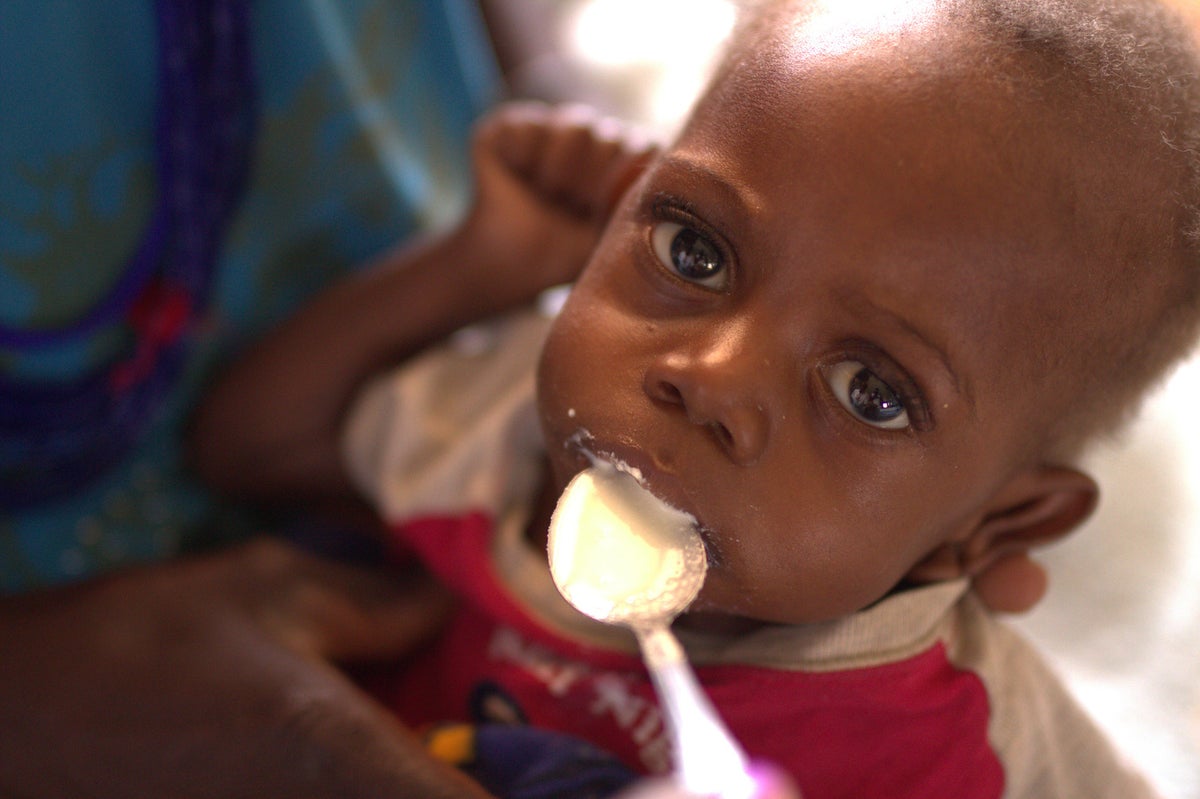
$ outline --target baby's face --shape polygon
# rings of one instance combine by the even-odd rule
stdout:
[[[711,573],[695,609],[776,622],[820,621],[860,609],[882,597],[938,546],[964,539],[987,515],[990,499],[1030,457],[1029,428],[1040,423],[1045,393],[1071,384],[1066,373],[1030,380],[1029,352],[1046,352],[1047,319],[1062,313],[1081,255],[1060,228],[1055,144],[1044,141],[1017,156],[1005,149],[1024,123],[991,89],[954,74],[916,86],[893,81],[887,57],[795,53],[783,48],[722,74],[683,133],[627,197],[550,333],[539,372],[540,411],[557,488],[588,463],[583,448],[637,466],[654,493],[698,518],[710,551]]]

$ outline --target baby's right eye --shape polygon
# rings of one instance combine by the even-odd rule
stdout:
[[[727,270],[720,250],[714,243],[696,230],[674,222],[658,222],[651,231],[651,243],[656,256],[664,266],[684,279],[715,290],[724,289],[728,282]]]

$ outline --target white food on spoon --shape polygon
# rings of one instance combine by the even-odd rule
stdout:
[[[560,498],[551,522],[548,544],[551,573],[561,593],[580,611],[600,621],[640,628],[655,627],[668,624],[695,599],[706,577],[706,553],[692,516],[665,503],[643,488],[628,470],[601,461],[576,476]]]
[[[670,629],[671,622],[696,598],[706,578],[707,556],[694,517],[667,504],[648,491],[629,467],[596,460],[593,466],[577,474],[561,495],[549,525],[548,550],[551,574],[560,592],[576,609],[601,622],[630,626],[637,636],[647,666],[665,710],[674,741],[677,775],[688,793],[734,799],[745,799],[755,794],[755,783],[748,773],[746,757],[699,686],[682,649]]]

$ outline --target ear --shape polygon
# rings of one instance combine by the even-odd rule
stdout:
[[[968,525],[962,535],[938,548],[909,572],[908,579],[916,583],[926,583],[979,575],[1001,558],[1041,547],[1061,539],[1085,521],[1095,509],[1099,496],[1098,486],[1090,476],[1071,468],[1043,466],[1020,473],[995,492],[975,521]]]

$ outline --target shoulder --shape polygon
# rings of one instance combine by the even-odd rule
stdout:
[[[976,676],[986,691],[990,710],[988,736],[1004,768],[1007,797],[1092,797],[1099,796],[1152,797],[1156,795],[1144,778],[1133,771],[1042,655],[1014,628],[989,613],[973,595],[967,594],[957,608],[946,638],[948,658],[953,665]]]
[[[530,495],[539,474],[542,445],[534,404],[535,365],[550,320],[540,314],[523,312],[465,332],[374,381],[354,403],[343,429],[343,455],[356,485],[372,500],[385,520],[392,523],[414,515],[443,515],[477,511],[497,513],[515,497]]]

